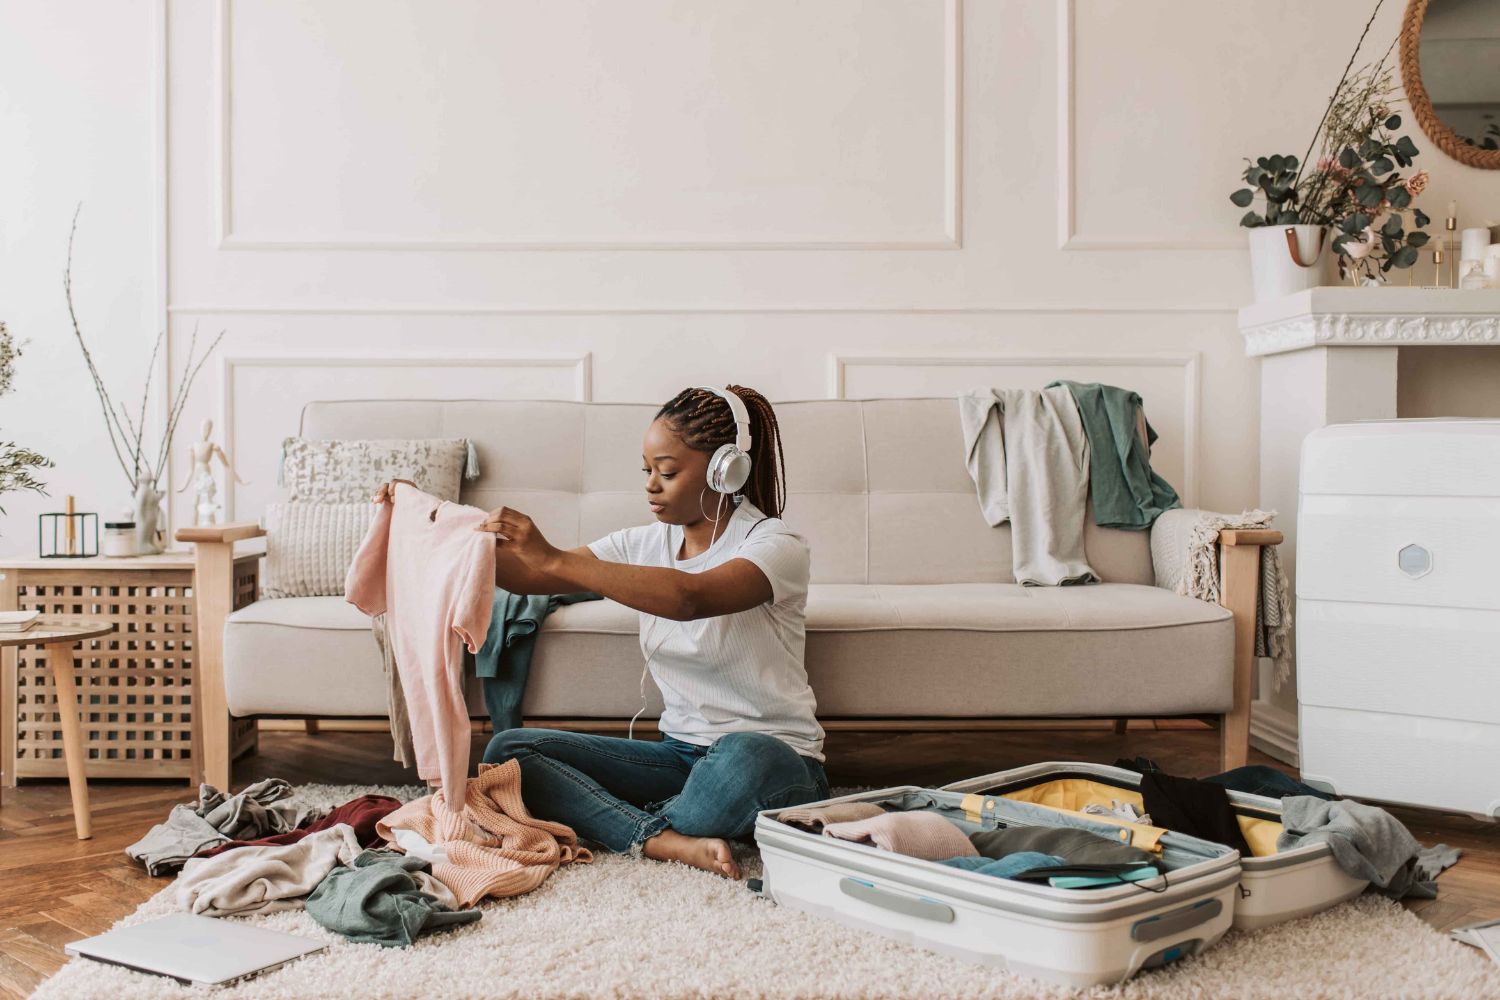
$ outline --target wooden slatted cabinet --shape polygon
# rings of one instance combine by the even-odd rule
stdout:
[[[190,551],[129,558],[0,558],[0,610],[37,608],[47,615],[108,621],[117,625],[113,634],[81,643],[74,660],[89,778],[180,778],[194,784],[202,779],[202,753],[197,751],[194,709],[199,700],[194,658],[194,557]],[[14,787],[18,778],[67,776],[56,696],[42,650],[6,648],[0,666],[0,754],[6,787]],[[234,608],[256,600],[260,551],[248,551],[234,556]],[[229,720],[234,758],[256,747],[255,721]]]

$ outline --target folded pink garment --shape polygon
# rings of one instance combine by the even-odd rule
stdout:
[[[778,814],[777,819],[784,823],[812,827],[820,829],[830,824],[839,823],[846,823],[882,815],[885,811],[880,806],[866,802],[847,802],[818,807],[803,807],[784,810]]]
[[[852,841],[870,843],[880,849],[926,860],[939,861],[954,857],[974,856],[978,853],[965,833],[953,823],[932,812],[891,812],[859,821],[827,824],[823,830],[823,835]]]

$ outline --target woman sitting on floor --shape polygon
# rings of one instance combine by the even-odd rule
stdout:
[[[641,649],[664,702],[659,743],[530,727],[495,733],[483,756],[488,763],[519,760],[525,804],[536,817],[561,822],[610,850],[678,861],[733,878],[740,874],[726,839],[749,836],[758,810],[803,804],[829,796],[815,699],[804,668],[805,613],[809,568],[808,544],[780,519],[785,495],[776,460],[782,456],[778,428],[771,404],[756,390],[730,385],[726,392],[697,386],[680,392],[660,409],[644,435],[645,496],[655,523],[618,530],[585,546],[563,551],[551,545],[528,516],[507,506],[493,511],[480,529],[496,532],[496,585],[517,594],[562,594],[590,590],[641,612]]]

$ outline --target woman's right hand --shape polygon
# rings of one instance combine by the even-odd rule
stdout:
[[[415,488],[419,488],[414,482],[404,479],[397,479],[381,484],[372,498],[372,502],[377,504],[394,502],[395,487],[396,483],[405,483]]]

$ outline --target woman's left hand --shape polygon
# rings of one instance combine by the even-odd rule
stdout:
[[[512,552],[520,562],[532,569],[543,570],[560,551],[547,541],[542,533],[529,516],[510,507],[501,507],[489,512],[486,518],[475,530],[496,533],[497,545]]]

